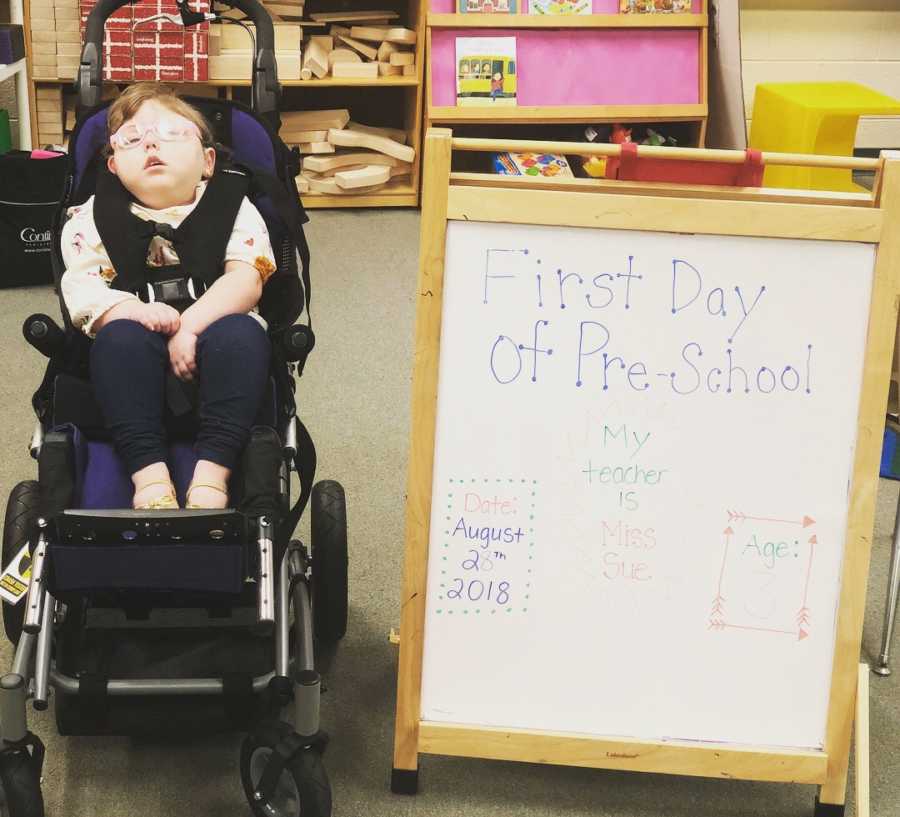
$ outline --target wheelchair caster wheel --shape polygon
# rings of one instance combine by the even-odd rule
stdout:
[[[0,754],[0,814],[4,817],[44,817],[44,807],[40,785],[39,774],[34,766],[34,758],[25,750],[6,751]]]
[[[332,646],[345,636],[348,619],[348,553],[346,501],[343,487],[338,482],[328,480],[319,482],[313,487],[311,497],[311,545],[313,618],[316,641],[321,646]]]
[[[267,793],[260,790],[266,770],[276,757],[276,747],[287,737],[293,734],[293,728],[285,722],[271,722],[262,725],[244,740],[241,750],[240,769],[243,787],[253,814],[259,817],[331,817],[332,809],[331,790],[319,750],[312,748],[304,748],[296,752],[287,760],[271,791]]]

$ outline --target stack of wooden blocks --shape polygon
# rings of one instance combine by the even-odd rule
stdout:
[[[29,24],[31,32],[32,48],[31,58],[32,76],[36,79],[54,79],[58,77],[73,77],[80,57],[79,6],[78,0],[33,0],[30,4],[30,15]]]
[[[312,34],[304,44],[301,72],[301,79],[324,78],[330,76],[337,78],[377,78],[381,76],[416,76],[414,47],[416,42],[416,32],[402,27],[390,25],[390,21],[396,19],[397,13],[389,11],[314,13],[311,18],[318,23],[331,24],[328,34]]]
[[[63,105],[62,86],[38,86],[35,91],[35,99],[37,110],[38,131],[37,142],[38,146],[49,145],[61,145],[63,141],[64,110]]]
[[[221,80],[250,79],[254,44],[245,27],[236,24],[223,23],[209,26],[209,79]],[[300,45],[302,37],[302,29],[299,24],[275,22],[274,26],[276,63],[280,80],[300,78]],[[255,26],[248,26],[255,40]]]
[[[280,21],[286,19],[297,19],[302,18],[304,10],[304,0],[270,0],[262,0],[264,6],[274,21]]]
[[[411,174],[415,154],[414,148],[405,144],[407,133],[398,129],[372,127],[351,122],[348,109],[283,112],[280,135],[285,143],[298,146],[304,156],[301,173],[296,180],[301,193],[311,192],[334,195],[370,193],[383,188],[393,177]]]

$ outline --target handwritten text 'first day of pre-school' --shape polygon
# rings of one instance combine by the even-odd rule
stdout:
[[[637,256],[622,257],[621,270],[587,274],[550,268],[539,259],[528,259],[529,250],[487,249],[483,286],[483,303],[491,306],[512,298],[539,311],[522,327],[496,335],[487,353],[491,375],[498,384],[508,385],[525,378],[538,383],[546,366],[562,366],[569,370],[575,387],[646,392],[656,383],[675,394],[769,394],[773,392],[811,394],[813,387],[812,373],[813,345],[809,342],[796,349],[791,360],[754,360],[745,348],[739,352],[736,343],[753,320],[764,320],[765,306],[772,296],[766,285],[708,287],[699,268],[685,259],[673,258],[667,274],[645,279]],[[672,360],[651,362],[630,357],[622,347],[624,338],[614,338],[603,319],[604,310],[632,311],[640,304],[641,292],[651,282],[671,289],[671,297],[666,299],[666,313],[657,320],[676,319],[684,314],[701,315],[720,321],[725,333],[723,347],[705,350],[698,341],[689,338],[672,346]],[[496,262],[515,253],[528,263],[511,274],[509,265]]]

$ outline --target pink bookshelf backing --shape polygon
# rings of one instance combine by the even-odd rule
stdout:
[[[436,106],[456,106],[456,38],[478,36],[515,36],[517,41],[517,104],[524,106],[653,105],[668,104],[695,104],[700,102],[700,36],[697,30],[510,30],[432,29],[431,65],[432,69],[431,105]]]
[[[430,0],[430,11],[436,13],[456,13],[458,10],[458,4],[457,0]],[[617,0],[593,0],[593,14],[618,13],[619,4]],[[692,9],[693,13],[702,13],[702,0],[693,0]],[[528,11],[528,0],[520,0],[523,13]]]

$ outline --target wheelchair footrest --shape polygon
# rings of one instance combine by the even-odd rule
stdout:
[[[83,545],[71,546],[51,544],[49,548],[50,568],[48,586],[53,593],[80,592],[84,593],[111,590],[183,591],[236,594],[241,592],[244,578],[244,548],[238,544],[223,544],[219,545],[178,543],[174,544],[106,545]]]

